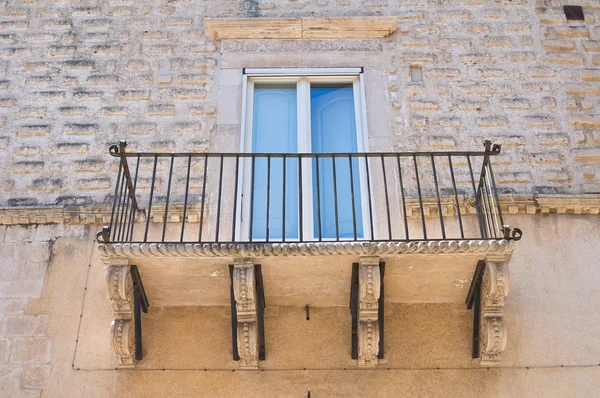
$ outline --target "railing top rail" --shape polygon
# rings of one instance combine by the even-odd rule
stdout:
[[[202,158],[209,157],[276,157],[299,158],[345,157],[394,157],[398,156],[403,157],[426,157],[437,156],[441,157],[454,156],[469,156],[478,157],[498,155],[501,151],[501,146],[497,144],[492,145],[490,141],[485,141],[486,151],[441,151],[407,152],[352,152],[348,153],[344,152],[328,153],[245,153],[227,152],[223,153],[207,152],[203,153],[191,152],[180,152],[176,153],[164,152],[124,152],[124,146],[120,145],[123,149],[119,150],[119,146],[113,145],[108,149],[111,156],[118,157],[164,157],[168,158],[175,157],[198,157]]]

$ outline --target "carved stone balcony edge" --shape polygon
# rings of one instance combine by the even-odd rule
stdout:
[[[237,243],[231,244],[209,243],[198,244],[190,243],[120,243],[98,244],[97,247],[104,263],[109,265],[112,259],[158,258],[173,257],[197,258],[208,257],[243,257],[252,258],[290,256],[369,255],[446,254],[477,254],[492,253],[510,258],[513,247],[513,241],[503,239],[499,240],[455,240],[399,242],[390,241],[386,242],[321,242],[299,243]]]
[[[101,244],[97,246],[107,270],[106,280],[113,309],[113,321],[111,327],[112,344],[121,368],[135,366],[135,353],[133,307],[133,286],[129,260],[142,258],[189,257],[203,258],[214,257],[240,257],[249,258],[277,256],[361,255],[360,273],[359,344],[359,366],[374,366],[377,362],[377,341],[379,321],[376,314],[376,301],[379,297],[378,285],[380,276],[375,265],[379,260],[379,255],[420,254],[469,254],[485,256],[487,263],[482,285],[479,334],[480,350],[480,364],[484,366],[497,365],[506,346],[507,336],[503,321],[504,298],[509,292],[508,262],[512,254],[513,242],[508,240],[451,240],[445,241],[395,242],[338,242],[241,244],[142,244]],[[246,321],[240,323],[239,336],[255,335],[251,315]],[[256,368],[254,344],[250,344],[252,350],[246,350],[243,367]],[[241,271],[248,273],[254,270],[246,264],[237,264],[235,281],[242,282]],[[236,300],[242,295],[242,283],[237,283],[236,288]],[[244,347],[246,340],[242,340],[240,346]],[[242,305],[242,312],[248,310]]]

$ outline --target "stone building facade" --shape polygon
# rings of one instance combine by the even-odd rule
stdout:
[[[284,0],[94,1],[6,0],[0,6],[0,196],[0,396],[294,396],[471,396],[595,396],[600,386],[599,290],[600,214],[600,1],[535,0]],[[492,158],[504,216],[525,232],[511,260],[511,293],[506,298],[504,321],[510,333],[500,367],[488,369],[470,358],[471,313],[462,304],[470,283],[446,270],[459,269],[462,257],[427,258],[429,269],[414,259],[394,266],[413,286],[408,294],[394,284],[385,291],[394,303],[386,308],[386,356],[375,368],[362,370],[349,358],[347,300],[315,303],[310,321],[304,319],[303,289],[295,290],[297,299],[266,307],[266,341],[271,353],[260,372],[239,370],[231,357],[228,297],[228,290],[206,305],[180,305],[176,291],[185,288],[184,276],[154,259],[159,276],[147,272],[149,287],[157,286],[162,275],[172,289],[148,298],[156,303],[144,317],[145,357],[134,370],[120,369],[110,343],[111,304],[106,293],[105,270],[93,236],[110,221],[118,164],[109,154],[109,146],[126,139],[128,152],[239,152],[245,89],[244,68],[363,68],[368,145],[371,152],[480,151],[486,139],[502,145],[502,153]],[[319,273],[326,261],[319,258],[306,266],[306,273],[285,274],[299,285],[338,285]],[[195,273],[225,277],[213,259],[196,268],[186,259]],[[567,19],[564,6],[582,6],[583,20]],[[430,277],[447,287],[449,293],[423,289]],[[371,33],[390,17],[394,25],[387,34]],[[315,17],[322,26],[305,35],[291,28],[305,29]],[[162,228],[161,216],[150,215],[151,228]],[[150,175],[144,176],[138,188],[150,191]],[[159,174],[155,187],[165,188],[168,179]],[[189,189],[198,198],[203,188],[200,182]],[[423,272],[410,277],[413,267]]]

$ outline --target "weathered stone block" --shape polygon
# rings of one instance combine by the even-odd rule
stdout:
[[[49,337],[16,337],[11,339],[9,361],[15,363],[35,363],[44,364],[50,362],[52,345]]]
[[[40,390],[46,388],[47,381],[50,375],[51,367],[50,365],[28,365],[23,368],[21,376],[21,388],[26,389],[31,389]]]

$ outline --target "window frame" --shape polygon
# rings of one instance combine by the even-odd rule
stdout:
[[[252,153],[252,141],[254,82],[295,82],[297,86],[297,121],[298,153],[312,153],[311,148],[310,82],[334,83],[350,81],[353,85],[354,105],[357,145],[357,153],[368,152],[368,138],[366,118],[366,100],[363,68],[247,68],[243,70],[242,91],[242,111],[239,149],[241,153]],[[238,187],[237,203],[241,203],[236,210],[236,241],[249,241],[251,232],[249,228],[250,195],[242,195],[251,191],[251,182],[245,173],[251,169],[250,159],[246,159],[239,164],[241,177]],[[317,241],[318,237],[314,237],[312,175],[312,164],[310,159],[302,159],[303,174],[302,191],[303,216],[299,223],[303,228],[303,241]],[[366,167],[360,164],[359,171],[361,186],[360,191],[362,199],[361,205],[363,224],[363,237],[359,240],[370,240],[370,222],[367,195],[370,195],[364,182],[366,178]],[[299,238],[285,238],[286,242],[298,242]],[[269,242],[281,242],[282,238],[269,238]],[[262,242],[267,240],[254,238],[251,241]],[[336,239],[322,238],[322,242]]]

